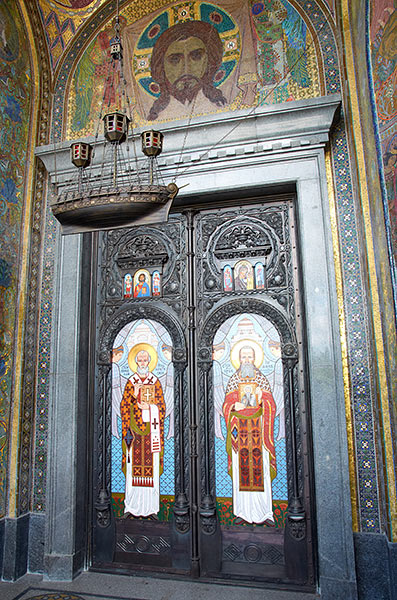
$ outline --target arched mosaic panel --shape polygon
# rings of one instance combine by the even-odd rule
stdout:
[[[140,18],[136,19],[136,8],[129,5],[121,11],[121,31],[124,47],[124,71],[134,103],[134,120],[138,125],[150,121],[165,121],[218,112],[240,109],[321,95],[320,71],[313,37],[300,13],[286,0],[273,0],[266,2],[219,0],[215,3],[197,1],[177,3],[146,15],[142,5]],[[117,99],[113,89],[104,88],[104,78],[109,60],[109,42],[114,33],[110,20],[87,48],[78,62],[71,80],[66,129],[69,138],[92,134],[98,113],[104,99],[106,107],[116,108]],[[191,57],[182,67],[182,56],[184,52]],[[190,40],[181,53],[181,39]]]

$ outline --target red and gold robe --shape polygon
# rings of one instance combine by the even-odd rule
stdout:
[[[262,492],[265,486],[263,470],[263,447],[269,454],[271,480],[276,476],[276,462],[274,442],[274,421],[276,408],[268,380],[259,370],[255,368],[255,376],[251,378],[242,378],[239,370],[229,379],[223,406],[223,412],[227,427],[227,436],[226,447],[228,455],[228,472],[232,478],[232,450],[238,454],[239,466],[239,487],[240,491]],[[249,406],[239,411],[234,410],[235,403],[242,401],[242,395],[244,387],[250,387],[256,400],[253,406]],[[255,392],[259,386],[261,393],[261,402],[258,402]]]
[[[129,378],[125,387],[120,408],[122,423],[122,446],[123,450],[122,469],[126,476],[127,447],[133,450],[128,454],[132,461],[132,477],[133,481],[129,483],[135,486],[153,487],[153,454],[151,446],[151,423],[143,420],[142,410],[138,407],[138,403],[149,399],[150,404],[157,405],[159,414],[160,438],[161,449],[160,454],[160,476],[163,470],[164,436],[165,402],[161,384],[157,377],[150,372],[142,377],[136,373]],[[144,386],[140,390],[135,398],[135,383],[140,383]],[[149,398],[140,397],[145,393],[149,395]]]

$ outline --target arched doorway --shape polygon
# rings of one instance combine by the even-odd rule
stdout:
[[[236,206],[174,213],[168,223],[102,234],[98,276],[100,282],[97,381],[104,394],[96,409],[94,492],[93,565],[97,568],[166,572],[223,579],[288,583],[309,588],[314,585],[314,550],[312,540],[313,504],[311,481],[310,406],[305,376],[304,326],[293,196]],[[151,439],[159,421],[161,430],[158,458]],[[154,417],[147,412],[153,403],[159,407]],[[132,492],[139,499],[131,502]]]

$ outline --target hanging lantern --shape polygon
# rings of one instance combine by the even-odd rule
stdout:
[[[122,50],[118,10],[114,36],[110,42],[110,59],[104,87],[101,107],[96,128],[95,142],[93,146],[84,142],[76,142],[71,145],[71,160],[78,170],[72,180],[61,184],[61,189],[54,194],[51,206],[54,215],[61,224],[63,234],[112,229],[144,223],[154,223],[166,221],[173,201],[178,192],[178,186],[173,182],[166,185],[159,180],[159,168],[155,159],[162,152],[163,134],[157,131],[148,131],[143,133],[141,138],[143,151],[148,159],[139,161],[135,153],[134,131],[132,125],[129,139],[129,126],[133,124],[130,102],[125,78],[123,73]],[[98,152],[98,134],[101,121],[103,121],[105,142],[101,161]],[[110,89],[114,90],[114,102],[110,108],[108,93]],[[85,170],[92,160],[95,151],[97,158],[96,164]],[[107,102],[107,111],[113,111],[106,114],[102,113]],[[125,153],[121,145],[126,142]]]
[[[111,39],[110,42],[110,54],[113,60],[121,60],[123,55],[122,52],[122,45],[120,37],[117,35]]]
[[[145,155],[149,157],[156,157],[162,152],[163,134],[158,131],[149,130],[151,131],[146,131],[141,134],[142,146],[142,150]]]
[[[82,142],[78,142],[72,144],[70,148],[71,158],[71,162],[77,167],[87,167],[91,164],[92,150],[93,149],[90,144]]]
[[[130,119],[124,114],[119,112],[115,112],[106,114],[103,118],[104,124],[104,134],[106,139],[110,142],[120,144],[126,140],[127,136]]]

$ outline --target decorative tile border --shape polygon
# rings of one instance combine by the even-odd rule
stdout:
[[[36,410],[36,424],[33,493],[33,512],[44,512],[46,505],[46,469],[48,445],[48,407],[50,376],[50,366],[51,328],[53,311],[54,289],[55,257],[57,227],[54,217],[47,207],[43,253],[42,283],[39,319],[39,337],[37,371]]]
[[[350,389],[356,452],[356,472],[358,487],[358,502],[360,526],[360,531],[380,532],[380,520],[378,480],[375,447],[374,414],[371,384],[372,369],[368,350],[370,343],[366,301],[364,295],[365,284],[363,280],[359,253],[356,215],[352,189],[348,148],[342,121],[334,133],[332,146],[334,166],[334,179],[339,230],[339,239],[341,255],[341,264],[343,279],[343,289],[350,373]],[[345,385],[349,384],[346,380]]]
[[[356,472],[359,494],[359,519],[361,531],[380,532],[379,487],[375,452],[374,409],[374,400],[371,385],[370,338],[368,330],[368,306],[363,292],[366,288],[360,260],[360,249],[358,243],[357,215],[352,190],[351,168],[346,133],[342,119],[332,138],[332,149],[336,203],[339,228],[339,238],[343,278],[343,290],[338,290],[338,302],[343,302],[346,316],[346,326],[351,388],[350,392],[353,415],[356,446]],[[337,49],[329,26],[324,25],[325,16],[320,16],[320,9],[313,9],[315,3],[310,0],[302,0],[298,2],[310,17],[316,31],[320,31],[319,42],[323,53],[328,94],[340,91],[340,79]],[[350,385],[347,380],[344,385]]]

